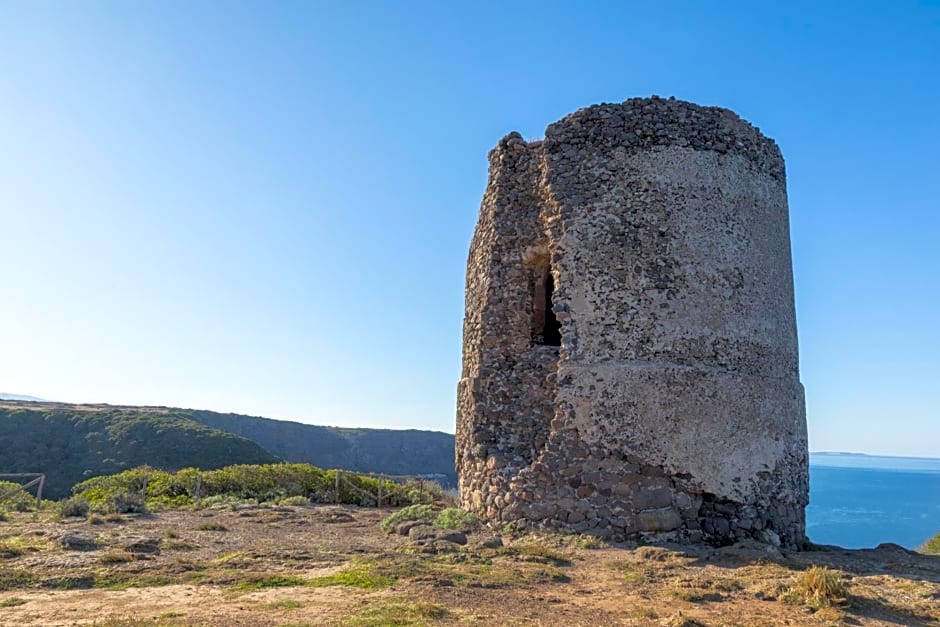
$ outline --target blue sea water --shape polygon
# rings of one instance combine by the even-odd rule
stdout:
[[[878,457],[874,456],[843,454],[810,454],[810,502],[807,512],[807,533],[811,541],[820,544],[834,544],[848,548],[873,547],[884,542],[892,542],[913,550],[940,531],[940,459]]]

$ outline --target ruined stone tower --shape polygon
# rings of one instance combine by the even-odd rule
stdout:
[[[749,537],[795,547],[805,542],[804,509],[808,501],[807,448],[803,392],[799,377],[784,161],[776,144],[729,110],[656,97],[584,108],[547,127],[545,140],[526,142],[516,132],[504,137],[489,155],[490,173],[468,259],[462,376],[458,392],[456,456],[462,505],[491,520],[520,527],[568,530],[618,538],[643,536],[724,543]]]

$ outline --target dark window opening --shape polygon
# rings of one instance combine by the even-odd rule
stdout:
[[[561,325],[553,310],[552,295],[554,291],[553,275],[547,271],[545,276],[538,287],[535,301],[536,322],[542,322],[537,327],[537,332],[534,338],[535,343],[550,346],[561,346]]]

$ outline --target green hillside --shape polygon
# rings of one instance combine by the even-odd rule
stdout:
[[[184,412],[144,410],[133,408],[2,401],[0,405],[0,472],[44,472],[47,476],[45,495],[51,498],[67,497],[73,484],[93,476],[115,473],[144,464],[169,470],[193,466],[210,469],[241,463],[271,463],[278,458],[246,438],[189,420]]]
[[[98,405],[74,405],[44,402],[0,401],[0,472],[44,472],[47,476],[46,494],[53,499],[68,495],[72,485],[93,476],[111,474],[143,465],[170,471],[188,467],[212,469],[234,464],[254,464],[281,461],[308,463],[319,467],[405,475],[435,475],[444,485],[455,482],[453,434],[417,430],[351,429],[319,426],[248,416],[187,409]]]
[[[187,414],[190,418],[205,425],[243,436],[255,442],[268,451],[291,462],[309,463],[322,468],[341,468],[355,471],[410,475],[442,474],[444,483],[455,482],[454,436],[443,432],[414,430],[360,429],[329,427],[240,415],[191,410]]]

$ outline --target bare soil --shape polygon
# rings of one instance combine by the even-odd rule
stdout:
[[[383,534],[378,523],[393,511],[345,506],[277,507],[244,506],[238,508],[166,511],[153,514],[57,521],[47,514],[16,514],[0,524],[0,625],[196,626],[405,625],[427,624],[608,626],[620,625],[940,625],[940,557],[921,555],[893,546],[854,551],[830,547],[808,552],[782,552],[756,543],[723,548],[667,546],[613,546],[587,538],[552,536],[503,538],[503,547],[483,548],[481,543],[495,536],[484,528],[471,533],[466,547],[437,542],[435,550],[413,544],[404,536]],[[812,602],[796,593],[798,575],[812,565],[828,566],[846,589],[829,603]]]

